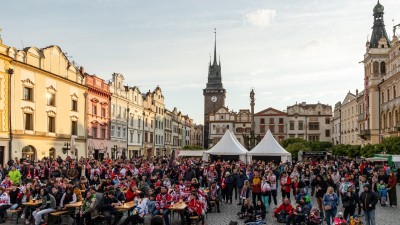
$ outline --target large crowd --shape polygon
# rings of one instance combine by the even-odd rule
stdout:
[[[116,160],[107,159],[99,160],[82,158],[78,160],[59,157],[53,160],[45,158],[35,162],[23,158],[11,160],[0,169],[0,223],[4,223],[8,210],[17,210],[18,217],[23,219],[26,224],[40,225],[50,218],[49,214],[59,211],[69,211],[67,220],[79,225],[92,225],[98,218],[111,225],[143,224],[146,216],[152,217],[151,224],[161,224],[170,225],[170,214],[174,211],[179,217],[180,223],[190,225],[193,220],[205,224],[207,213],[220,213],[226,204],[238,204],[237,217],[248,225],[265,224],[265,217],[269,214],[276,218],[277,223],[321,225],[324,220],[328,224],[375,225],[375,208],[378,203],[383,207],[397,207],[396,188],[400,173],[391,169],[389,165],[376,165],[370,162],[362,161],[358,163],[353,160],[306,160],[302,162],[278,163],[253,160],[251,163],[217,160],[209,163],[195,158],[178,159],[166,157],[122,159]],[[121,207],[129,203],[133,203],[126,217]],[[311,203],[312,197],[316,199],[316,206]],[[282,195],[282,201],[278,202],[277,195]],[[75,208],[66,208],[78,202]]]

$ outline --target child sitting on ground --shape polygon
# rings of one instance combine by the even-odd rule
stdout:
[[[342,225],[340,224],[344,223],[346,224],[347,222],[345,218],[343,217],[343,213],[341,212],[340,211],[334,219],[334,225]]]
[[[358,215],[356,213],[354,216],[350,217],[350,225],[361,225],[363,224]]]

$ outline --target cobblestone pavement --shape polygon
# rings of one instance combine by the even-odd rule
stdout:
[[[206,225],[228,225],[230,221],[238,221],[239,225],[243,225],[245,223],[238,218],[237,214],[240,210],[240,206],[236,205],[239,201],[233,201],[235,202],[231,205],[223,203],[221,207],[221,213],[208,213],[206,221]],[[400,208],[398,207],[395,208],[391,207],[381,207],[378,202],[376,209],[376,225],[400,225]],[[273,205],[269,207],[268,211],[270,211],[267,215],[265,221],[269,224],[278,224],[272,216],[272,212],[275,206]],[[397,186],[398,204],[400,206],[400,184]],[[176,216],[175,216],[171,225],[180,225],[180,223]],[[313,206],[317,205],[315,198],[311,199]],[[338,211],[344,212],[340,205]],[[278,204],[281,202],[281,198],[278,196]],[[361,217],[362,221],[364,221],[364,217]]]

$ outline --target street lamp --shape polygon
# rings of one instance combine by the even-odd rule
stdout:
[[[70,150],[70,143],[69,142],[65,142],[64,145],[64,147],[62,149],[63,154],[67,154],[67,158],[68,157],[68,153]]]
[[[11,105],[12,101],[11,90],[12,84],[11,80],[12,76],[14,73],[14,69],[10,68],[8,70],[9,77],[8,82],[9,87],[8,90],[8,97],[9,95],[8,102],[8,107],[9,127],[9,150],[8,148],[9,155],[9,159],[11,159],[12,149],[12,138],[13,140],[12,131],[12,113],[11,109],[12,109]]]

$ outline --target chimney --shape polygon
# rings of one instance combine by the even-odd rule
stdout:
[[[357,88],[356,91],[356,95],[358,98],[359,93]]]

